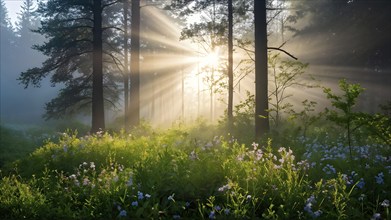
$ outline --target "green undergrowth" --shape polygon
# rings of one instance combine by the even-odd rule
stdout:
[[[263,143],[241,144],[232,137],[197,137],[194,129],[173,129],[163,132],[154,131],[144,128],[130,135],[123,132],[115,133],[101,133],[80,137],[75,133],[70,132],[62,134],[58,141],[49,141],[26,158],[16,161],[12,170],[2,170],[0,184],[0,219],[7,219],[199,219],[368,219],[376,215],[389,220],[388,206],[390,195],[390,161],[383,155],[378,155],[372,150],[367,152],[367,158],[361,156],[353,163],[343,160],[334,160],[331,146],[327,147],[330,151],[326,156],[318,155],[323,146],[306,139],[296,141],[293,148],[276,146],[270,138],[260,142]],[[300,142],[305,150],[297,148]],[[377,163],[372,157],[381,157]],[[342,155],[348,153],[341,151],[336,155]],[[296,156],[296,148],[301,154]]]

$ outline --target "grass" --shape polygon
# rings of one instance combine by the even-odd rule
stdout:
[[[240,140],[228,135],[213,136],[213,132],[205,132],[206,127],[218,133],[218,129],[203,123],[192,128],[175,128],[165,131],[157,131],[145,126],[128,134],[122,132],[102,133],[86,136],[81,136],[74,132],[63,133],[53,141],[48,141],[26,157],[22,157],[2,168],[0,184],[0,219],[7,219],[210,219],[387,219],[391,218],[389,211],[391,162],[388,146],[375,143],[362,143],[352,147],[354,154],[353,160],[349,160],[349,148],[338,138],[330,138],[322,131],[307,137],[293,134],[284,139],[274,136],[253,143],[249,140]]]

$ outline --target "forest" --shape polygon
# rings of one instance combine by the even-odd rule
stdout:
[[[0,0],[0,219],[372,219],[377,220],[390,219],[391,179],[391,22],[391,0],[58,0]]]

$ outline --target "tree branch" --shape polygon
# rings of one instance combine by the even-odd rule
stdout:
[[[299,59],[288,52],[280,48],[274,47],[267,47],[268,50],[277,50],[283,52],[287,55],[296,60],[297,60]]]

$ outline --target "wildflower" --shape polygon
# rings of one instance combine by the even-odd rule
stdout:
[[[247,195],[246,199],[249,200],[251,200],[252,196],[251,195]]]
[[[180,215],[173,215],[173,219],[180,219],[181,218]]]
[[[223,191],[227,190],[231,188],[229,185],[229,184],[227,184],[223,186],[218,189],[219,192],[225,192]]]
[[[187,207],[191,206],[190,205],[190,202],[186,202],[185,205]]]
[[[209,215],[209,219],[215,219],[216,218],[215,213],[215,211],[211,211]]]
[[[198,157],[197,153],[193,150],[190,154],[189,157],[191,160],[195,160],[199,158]]]
[[[136,201],[134,201],[130,204],[134,207],[137,207],[138,206],[138,202]]]
[[[220,138],[217,136],[216,135],[213,139],[213,140],[215,143],[216,144],[220,144]]]
[[[213,143],[211,142],[207,142],[209,143],[205,144],[206,149],[207,148],[211,148],[213,145]]]
[[[215,208],[215,210],[219,212],[221,209],[221,207],[217,205]]]
[[[334,174],[336,173],[336,169],[332,166],[334,165],[327,164],[326,165],[322,170],[323,171],[327,174],[330,175],[330,174]]]
[[[364,179],[362,177],[358,183],[357,182],[357,187],[360,189],[362,189],[365,185]]]
[[[303,170],[308,170],[310,165],[308,162],[309,161],[304,160],[300,160],[302,161],[297,162],[297,165],[301,167],[302,167]]]
[[[94,162],[90,162],[90,168],[93,170],[95,170],[95,166]]]
[[[308,213],[312,213],[312,204],[311,203],[307,203],[304,208],[304,212],[305,211]]]
[[[379,184],[383,184],[384,182],[384,178],[383,180],[384,176],[383,172],[382,172],[380,173],[376,176],[375,175],[376,183]]]
[[[387,208],[389,207],[390,203],[390,201],[386,199],[381,203],[381,205],[382,207]]]
[[[145,194],[145,198],[149,199],[151,196],[150,194]]]
[[[274,169],[280,169],[281,167],[281,165],[274,165]]]
[[[309,213],[312,213],[312,204],[316,202],[315,197],[316,196],[312,195],[306,200],[306,206],[305,204],[304,210]]]
[[[350,180],[348,175],[344,174],[342,174],[342,178],[345,180],[347,185],[353,184],[352,183],[352,181]]]
[[[372,216],[371,220],[381,220],[382,219],[380,213],[376,213]]]
[[[320,210],[318,210],[313,213],[313,217],[317,218],[318,217],[322,214],[322,211]]]
[[[83,179],[83,185],[85,186],[89,184],[90,182],[88,178],[87,177]]]
[[[174,201],[175,203],[174,196],[176,194],[173,193],[172,195],[168,196],[168,200]]]
[[[255,154],[257,162],[258,161],[261,159],[262,159],[263,155],[263,154],[262,150],[258,149]]]
[[[129,179],[126,184],[128,187],[129,187],[133,185],[133,179],[131,175]]]
[[[359,201],[363,201],[366,196],[365,194],[361,194],[359,198],[358,199]]]
[[[126,210],[122,210],[119,214],[119,217],[126,217],[127,215],[127,214]]]
[[[255,151],[259,145],[258,143],[253,142],[252,145],[254,149]]]
[[[230,213],[230,209],[227,208],[225,209],[224,210],[225,215],[229,215]]]
[[[137,193],[138,197],[139,200],[143,200],[144,198],[144,194],[142,192],[138,191]]]
[[[69,179],[74,180],[76,179],[76,175],[74,174],[73,174],[69,176]]]
[[[87,162],[83,162],[82,164],[83,166],[87,166]]]

